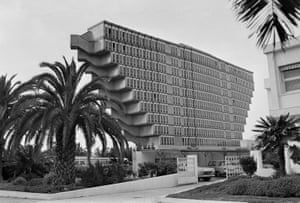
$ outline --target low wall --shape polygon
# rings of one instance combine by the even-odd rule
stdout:
[[[0,190],[0,197],[15,197],[19,198],[40,199],[48,200],[55,199],[62,199],[82,197],[88,196],[92,196],[108,194],[112,194],[139,191],[155,189],[159,188],[174,187],[177,185],[177,174],[168,175],[150,178],[145,179],[141,180],[132,181],[121,183],[102,186],[90,188],[71,191],[52,194],[48,194],[32,193],[24,192],[8,191]]]

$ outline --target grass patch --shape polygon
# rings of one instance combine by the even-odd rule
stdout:
[[[235,201],[255,203],[289,203],[300,202],[300,176],[289,176],[281,178],[276,179],[264,178],[253,178],[243,177],[233,178],[222,182],[200,187],[192,190],[180,193],[169,195],[168,197],[176,198],[193,199],[212,200]]]

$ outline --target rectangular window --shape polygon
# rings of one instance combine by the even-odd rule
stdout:
[[[296,68],[292,69],[286,68],[280,71],[282,71],[283,80],[285,88],[285,91],[290,91],[299,90],[300,88],[300,63],[299,66]]]

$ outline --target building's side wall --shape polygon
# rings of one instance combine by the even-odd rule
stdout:
[[[269,106],[270,115],[277,116],[288,113],[295,115],[300,115],[300,90],[287,91],[285,86],[283,72],[281,68],[287,66],[291,64],[296,64],[300,62],[300,54],[299,56],[300,48],[300,41],[293,41],[292,45],[285,48],[285,50],[278,50],[272,51],[270,50],[266,53],[268,62],[269,74],[269,78],[265,80],[265,87],[267,91],[268,96]]]

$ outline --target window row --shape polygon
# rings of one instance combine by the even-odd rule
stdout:
[[[232,102],[231,105],[237,107],[244,109],[249,109],[249,103],[243,102],[233,99],[232,98]]]
[[[187,90],[183,92],[187,94],[184,94],[184,96],[196,99],[197,100],[211,101],[215,103],[219,103],[222,104],[222,97],[208,93],[195,90]]]
[[[208,110],[212,111],[221,112],[223,111],[222,105],[218,105],[220,104],[206,102],[199,100],[188,98],[181,97],[175,96],[172,97],[173,103],[174,105],[178,106],[188,107],[192,108]],[[175,114],[177,114],[175,110],[174,113]],[[179,107],[175,107],[178,108],[180,108]],[[180,107],[181,108],[183,107]]]
[[[175,140],[174,137],[170,136],[161,136],[160,139],[160,145],[174,145],[175,144]]]
[[[248,88],[240,87],[242,86],[232,83],[231,84],[231,89],[241,93],[247,95],[251,97],[252,95],[252,90]]]
[[[123,55],[115,54],[117,53],[112,53],[111,56],[112,63],[114,63],[127,66],[129,68],[138,68],[138,70],[148,70],[152,71],[156,73],[166,73],[166,65],[164,64],[151,61],[127,56]]]
[[[155,82],[145,81],[147,80],[141,80],[129,78],[127,78],[126,81],[126,86],[133,89],[138,89],[148,91],[164,93],[167,93],[167,85]]]
[[[149,113],[147,116],[147,122],[149,123],[164,124],[168,124],[168,116],[159,114],[155,114]]]
[[[231,93],[232,98],[236,98],[235,99],[249,103],[251,102],[251,97],[237,92],[233,91]]]
[[[169,126],[163,125],[155,125],[154,128],[154,134],[157,135],[168,135],[169,133]]]
[[[233,118],[233,122],[238,123],[246,124],[246,118],[244,117],[234,115]]]
[[[240,142],[239,141],[231,140],[223,140],[209,139],[205,139],[190,137],[185,137],[187,138],[182,138],[182,145],[185,146],[191,146],[193,147],[202,145],[207,146],[239,146],[240,144]]]
[[[160,73],[152,71],[136,69],[137,68],[132,68],[124,66],[120,66],[120,75],[138,79],[139,80],[146,80],[155,81],[163,83],[166,83],[167,78],[165,74]]]
[[[223,122],[219,122],[215,121],[202,119],[196,118],[183,117],[183,126],[192,127],[206,128],[217,129],[224,129],[224,124]]]
[[[211,93],[222,96],[222,89],[217,87],[194,81],[187,80],[183,80],[183,87],[184,87],[195,90],[208,92]]]
[[[244,130],[244,125],[238,124],[233,124],[233,129],[234,131],[238,131],[243,132]]]
[[[147,49],[155,50],[164,53],[166,47],[165,43],[148,36],[133,31],[129,31],[128,29],[118,27],[105,24],[105,31],[104,29],[105,38],[116,41],[121,42],[135,46],[136,46]]]
[[[168,105],[164,104],[153,103],[147,102],[142,102],[140,103],[141,107],[141,111],[144,112],[160,113],[164,114],[168,114]]]
[[[241,70],[238,68],[234,67],[231,65],[227,65],[228,72],[233,75],[237,76],[247,81],[248,81],[253,84],[253,75],[245,70],[246,71]]]
[[[165,94],[158,93],[154,92],[140,91],[134,91],[134,98],[135,100],[144,101],[149,101],[159,103],[163,103],[167,104],[167,100],[168,96]]]
[[[113,42],[106,40],[105,41],[105,50],[112,52],[115,52],[120,54],[129,56],[142,59],[146,59],[159,62],[161,63],[165,63],[166,61],[166,56],[163,54],[157,52],[131,46],[119,43]]]
[[[224,135],[223,131],[215,130],[211,130],[196,128],[191,128],[185,127],[184,126],[182,135],[184,136],[195,137],[202,137],[219,138],[224,138]]]
[[[248,82],[235,76],[230,76],[230,81],[245,87],[246,88],[253,89],[254,87],[253,88],[253,83]]]
[[[247,110],[242,109],[233,107],[232,110],[233,114],[239,115],[247,117],[248,113],[247,114]]]

